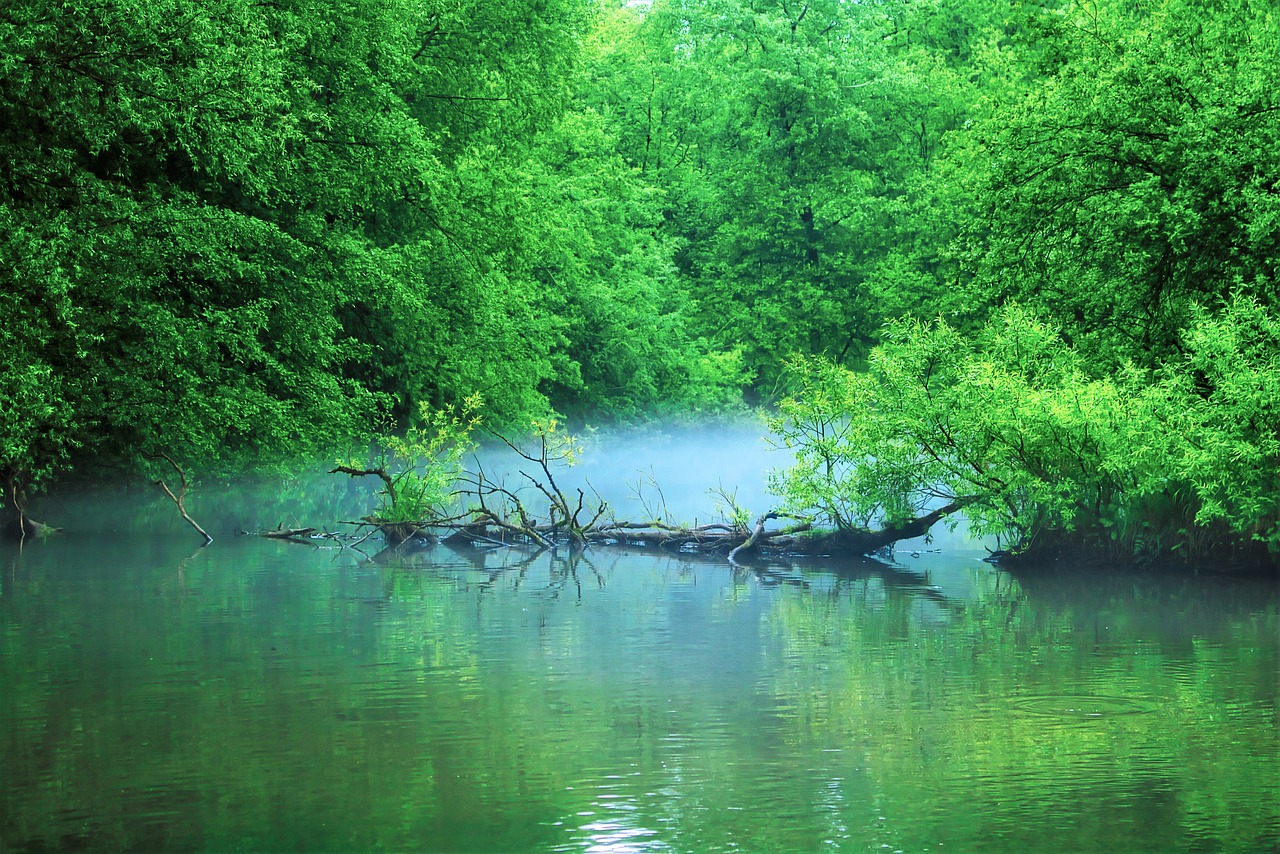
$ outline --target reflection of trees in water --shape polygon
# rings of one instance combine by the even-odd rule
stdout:
[[[773,686],[777,704],[795,710],[796,738],[856,744],[890,816],[905,821],[924,802],[943,815],[974,817],[972,843],[994,835],[1030,850],[1044,850],[1046,833],[1065,833],[1084,850],[1119,850],[1141,843],[1157,850],[1199,845],[1226,849],[1256,846],[1276,820],[1274,778],[1268,776],[1275,743],[1277,592],[1254,585],[1118,573],[1087,573],[1066,567],[1015,578],[992,570],[990,586],[928,620],[919,587],[909,573],[867,574],[851,583],[831,582],[819,597],[811,572],[798,584],[789,575],[772,617],[788,666]],[[1141,814],[1150,837],[1125,836],[1119,816]]]
[[[581,599],[584,580],[601,588],[607,587],[606,577],[597,566],[590,553],[568,548],[546,549],[535,546],[503,545],[490,547],[472,544],[433,544],[417,548],[389,547],[378,554],[376,562],[393,571],[388,583],[394,585],[397,571],[430,574],[439,577],[458,578],[460,569],[466,571],[465,586],[481,592],[491,591],[502,585],[513,591],[533,592],[555,598],[567,591]]]
[[[843,558],[838,560],[826,559],[820,562],[795,560],[752,562],[750,571],[764,585],[789,585],[808,591],[838,597],[843,593],[861,591],[864,595],[872,582],[891,596],[919,599],[930,602],[947,611],[962,611],[965,604],[948,596],[931,584],[928,573],[870,558],[862,559]]]
[[[127,541],[73,553],[71,540],[28,548],[6,574],[0,619],[12,615],[0,669],[11,736],[31,749],[6,751],[6,778],[31,782],[10,809],[21,839],[41,839],[32,817],[94,816],[95,842],[128,848],[131,816],[169,812],[229,839],[246,826],[273,827],[284,804],[299,827],[319,826],[336,804],[359,819],[354,849],[403,848],[447,834],[459,819],[572,821],[604,840],[626,828],[660,828],[677,850],[707,850],[740,832],[743,804],[757,811],[750,840],[761,850],[796,850],[794,830],[809,821],[815,841],[842,829],[854,849],[891,839],[908,851],[935,839],[968,851],[996,838],[1006,849],[1045,850],[1055,838],[1078,850],[1251,850],[1276,822],[1273,793],[1276,596],[1247,585],[1058,572],[1020,578],[979,565],[973,595],[945,596],[926,572],[877,562],[770,562],[737,569],[693,556],[598,549],[579,554],[434,546],[379,564],[356,554],[241,538],[195,553],[185,532],[166,546]],[[1095,718],[1053,714],[1049,697],[1145,698],[1144,713]],[[564,844],[563,832],[532,823],[544,845]],[[490,839],[515,851],[532,837]],[[622,816],[604,812],[610,802],[635,808]],[[56,772],[58,787],[35,785]]]
[[[1276,595],[1256,585],[1058,568],[1016,576],[981,566],[972,595],[950,596],[933,586],[929,572],[875,561],[772,561],[736,568],[690,555],[606,549],[582,553],[434,546],[382,567],[386,600],[395,604],[400,619],[380,630],[383,650],[423,649],[437,672],[485,686],[485,702],[509,729],[476,760],[502,780],[503,749],[526,750],[536,728],[561,726],[561,715],[603,712],[603,720],[582,718],[572,738],[583,754],[606,755],[615,739],[630,738],[644,754],[672,759],[662,738],[674,731],[662,708],[643,699],[653,676],[627,671],[618,651],[601,648],[587,620],[614,625],[617,639],[675,632],[673,654],[693,673],[706,663],[679,650],[706,631],[721,644],[729,639],[698,620],[675,631],[677,614],[649,612],[668,600],[661,590],[647,591],[637,613],[621,614],[615,601],[590,601],[590,590],[634,583],[634,574],[661,566],[664,578],[709,585],[725,614],[745,613],[753,631],[732,640],[747,647],[725,652],[724,665],[757,661],[741,691],[759,709],[751,724],[769,729],[765,743],[786,743],[811,756],[835,746],[844,752],[824,774],[844,805],[874,795],[886,828],[919,823],[922,803],[936,816],[971,816],[971,828],[938,828],[935,833],[973,842],[996,834],[1034,851],[1058,832],[1100,850],[1134,844],[1123,817],[1141,813],[1154,847],[1177,848],[1191,838],[1207,847],[1249,847],[1275,818],[1267,806],[1268,752],[1274,745],[1275,669]],[[567,668],[555,682],[520,690],[499,677],[524,672],[513,662],[491,673],[482,662],[499,653],[507,660]],[[713,750],[687,759],[687,772],[719,768],[730,790],[750,784],[741,769],[741,744],[725,743],[722,769]],[[524,629],[503,595],[533,604]],[[545,767],[526,764],[527,774],[545,774],[564,758],[548,748]],[[1096,702],[1103,715],[1072,714],[1077,700]],[[449,694],[443,715],[474,714]],[[733,692],[731,675],[704,675]],[[757,764],[771,762],[766,747],[755,746]],[[628,729],[608,726],[613,707]],[[1142,713],[1105,715],[1112,705]]]
[[[1242,626],[1258,625],[1258,619],[1275,626],[1275,611],[1280,605],[1280,592],[1273,580],[1263,577],[1199,577],[1181,573],[1122,571],[1085,565],[1052,564],[1017,572],[1015,585],[1026,605],[1061,617],[1073,632],[1092,636],[1096,643],[1122,642],[1125,638],[1135,636],[1156,643],[1170,652],[1190,652],[1196,639],[1211,643],[1232,643]]]

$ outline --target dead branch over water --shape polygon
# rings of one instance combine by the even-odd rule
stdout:
[[[173,492],[163,479],[154,480],[153,484],[162,490],[176,505],[182,518],[205,538],[205,545],[212,543],[213,539],[188,513],[184,504],[185,498],[188,488],[188,482],[184,471],[169,454],[163,452],[150,456],[166,460],[180,477],[180,487],[177,495]]]
[[[557,481],[556,468],[566,462],[571,452],[555,435],[541,434],[534,450],[526,450],[500,434],[491,434],[528,465],[506,479],[495,476],[478,462],[460,474],[454,496],[461,513],[426,515],[419,520],[383,519],[374,514],[350,523],[362,531],[362,540],[378,531],[392,548],[409,541],[423,540],[488,547],[528,547],[536,551],[565,547],[575,552],[592,546],[639,546],[723,556],[731,563],[759,551],[798,554],[876,554],[900,540],[924,535],[940,518],[961,508],[963,502],[955,502],[914,519],[879,529],[845,528],[833,531],[817,530],[813,520],[771,509],[748,524],[749,516],[729,494],[719,493],[728,505],[724,520],[703,524],[680,524],[669,521],[646,505],[647,519],[620,519],[594,487],[567,489]],[[375,476],[390,487],[394,479],[386,469],[339,467],[331,471],[356,477]],[[260,535],[282,538],[275,530]]]

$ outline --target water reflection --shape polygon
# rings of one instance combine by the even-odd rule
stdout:
[[[1277,594],[1265,584],[1055,570],[1018,580],[968,556],[925,555],[906,564],[773,562],[738,569],[681,555],[597,549],[581,555],[435,546],[384,558],[241,537],[196,551],[189,540],[104,535],[47,542],[3,555],[0,595],[0,848],[557,851],[954,850],[1264,850],[1280,841],[1276,778]]]

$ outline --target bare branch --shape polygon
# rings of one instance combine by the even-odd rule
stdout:
[[[182,518],[204,537],[206,546],[214,540],[187,512],[184,505],[184,500],[188,487],[188,483],[185,474],[172,457],[162,452],[148,457],[165,459],[180,477],[180,489],[176,495],[161,478],[152,483],[161,489],[173,500],[179,511]]]

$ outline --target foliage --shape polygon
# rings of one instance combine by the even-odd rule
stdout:
[[[716,415],[793,394],[779,412],[782,440],[807,450],[779,488],[838,528],[905,519],[938,501],[964,500],[980,529],[1011,530],[1031,543],[1055,531],[1155,550],[1275,535],[1272,326],[1277,304],[1280,39],[1273,8],[1254,0],[1001,4],[961,0],[790,3],[771,0],[348,2],[217,0],[190,9],[175,0],[93,0],[68,6],[16,0],[0,11],[0,285],[0,471],[13,493],[67,471],[105,465],[135,474],[160,453],[193,472],[225,471],[365,439],[381,423],[393,434],[427,429],[478,393],[495,430],[560,415],[575,424]]]
[[[1275,342],[1277,318],[1254,301],[1240,297],[1227,315],[1211,319],[1206,313],[1188,336],[1199,347],[1152,385],[1136,367],[1115,378],[1092,379],[1083,369],[1083,358],[1049,326],[1022,308],[1007,306],[973,339],[942,322],[897,321],[886,330],[886,342],[872,353],[869,372],[859,375],[820,359],[793,359],[801,392],[784,401],[772,425],[782,442],[795,452],[796,465],[773,476],[773,486],[796,512],[816,512],[837,528],[897,521],[944,503],[960,502],[975,533],[1009,535],[1018,550],[1046,550],[1069,544],[1131,557],[1175,552],[1199,559],[1235,540],[1243,548],[1253,536],[1275,543],[1280,520],[1275,499],[1280,452],[1272,414],[1280,403]],[[1205,394],[1196,388],[1197,375],[1213,390]]]
[[[1194,322],[1185,336],[1190,350],[1185,357],[1164,367],[1157,383],[1142,391],[1146,404],[1158,413],[1166,429],[1171,459],[1166,473],[1189,484],[1197,501],[1195,521],[1200,525],[1225,524],[1233,533],[1266,541],[1273,550],[1280,550],[1280,312],[1238,293],[1223,312],[1216,314],[1197,308]]]
[[[688,294],[690,316],[716,349],[740,349],[759,398],[771,397],[783,357],[792,352],[822,353],[851,362],[864,355],[882,319],[928,302],[942,274],[937,252],[949,227],[937,194],[924,180],[936,160],[945,132],[961,123],[973,97],[964,67],[971,62],[958,35],[913,40],[906,34],[941,30],[931,16],[906,4],[686,2],[655,2],[649,10],[618,9],[602,22],[598,79],[582,93],[591,109],[611,118],[622,156],[652,184],[664,188],[664,233],[674,242],[675,282]],[[888,301],[873,281],[885,263],[894,263],[924,291],[897,290]],[[972,30],[985,33],[995,22],[977,7],[966,10]]]
[[[13,340],[0,357],[5,397],[30,414],[8,423],[4,466],[31,476],[61,466],[71,450],[79,463],[137,464],[138,455],[163,450],[205,470],[300,453],[367,431],[381,410],[409,420],[420,400],[441,406],[493,385],[490,407],[502,416],[545,407],[536,385],[553,371],[549,355],[559,339],[542,331],[541,295],[482,257],[505,236],[494,226],[492,193],[512,158],[487,154],[504,133],[528,132],[563,108],[566,91],[548,82],[565,78],[588,9],[572,0],[541,5],[358,3],[323,9],[305,0],[272,4],[227,0],[201,6],[109,0],[57,7],[21,0],[0,12],[0,171],[0,220],[4,232],[0,281]]]
[[[612,130],[601,115],[589,109],[570,114],[543,136],[523,167],[522,181],[530,197],[519,214],[523,241],[516,253],[531,278],[545,288],[559,338],[555,367],[539,386],[555,410],[578,422],[606,414],[617,420],[633,422],[656,416],[721,413],[741,404],[739,390],[746,380],[741,369],[733,371],[733,349],[720,350],[692,334],[690,302],[676,285],[672,239],[661,231],[663,191],[651,185],[618,155]]]
[[[1275,191],[1280,147],[1280,37],[1272,4],[1238,0],[1209,4],[1167,0],[1154,4],[1072,4],[1041,17],[1042,47],[1058,57],[1039,84],[987,112],[955,151],[961,173],[973,186],[976,214],[966,229],[969,310],[978,317],[1011,298],[1056,316],[1067,339],[1081,346],[1098,370],[1112,370],[1129,360],[1151,368],[1181,353],[1197,304],[1216,312],[1238,288],[1275,307],[1275,260],[1280,254],[1280,195]]]
[[[355,459],[339,464],[339,470],[349,474],[378,475],[383,481],[379,504],[370,518],[379,525],[394,526],[403,524],[418,525],[437,521],[447,515],[450,509],[457,504],[459,484],[465,473],[463,459],[477,447],[471,435],[479,425],[482,402],[478,395],[467,398],[456,410],[432,410],[423,404],[420,413],[420,423],[412,427],[402,436],[391,434],[379,438],[379,454],[373,465],[363,470]]]

